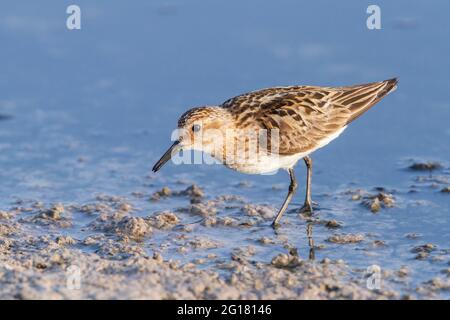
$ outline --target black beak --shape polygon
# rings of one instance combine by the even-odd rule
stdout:
[[[179,145],[180,141],[175,141],[173,144],[164,154],[153,167],[152,170],[153,172],[157,172],[165,163],[171,159],[173,154],[175,154],[179,152],[181,148]]]

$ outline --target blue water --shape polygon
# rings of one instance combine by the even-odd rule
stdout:
[[[17,199],[35,199],[45,202],[82,203],[91,201],[94,195],[103,193],[126,196],[135,191],[150,193],[165,185],[174,186],[181,179],[203,186],[209,198],[228,193],[243,195],[248,202],[271,204],[278,208],[285,194],[288,181],[285,171],[271,176],[246,176],[218,166],[167,165],[158,175],[150,174],[151,167],[170,143],[170,135],[180,114],[195,105],[216,104],[243,92],[271,86],[304,84],[333,86],[370,82],[398,76],[400,81],[398,90],[352,124],[336,141],[314,154],[313,194],[320,205],[320,218],[340,220],[344,225],[342,232],[374,233],[389,245],[367,255],[363,245],[329,245],[316,253],[317,257],[342,258],[352,266],[362,268],[374,263],[390,269],[406,265],[413,269],[413,282],[425,281],[439,274],[450,259],[448,254],[442,262],[413,260],[412,246],[430,242],[442,249],[450,249],[450,197],[438,191],[446,184],[431,188],[431,183],[416,183],[415,178],[429,174],[408,171],[409,159],[441,161],[445,166],[438,174],[449,180],[450,142],[450,81],[450,29],[448,25],[449,1],[376,1],[381,8],[382,30],[367,30],[366,23],[368,1],[346,1],[335,5],[326,1],[239,1],[185,1],[75,1],[82,9],[82,30],[66,29],[66,8],[72,1],[3,1],[0,6],[0,116],[0,134],[0,210],[8,210]],[[398,206],[375,215],[338,193],[349,188],[373,190],[375,186],[397,191]],[[304,222],[293,215],[286,215],[289,226],[282,230],[301,251],[307,250]],[[175,202],[139,203],[143,213],[175,208],[181,204]],[[225,256],[253,233],[234,232],[228,246],[216,251]],[[314,232],[316,244],[324,243],[331,231],[318,226]],[[200,228],[199,233],[224,240],[225,230]],[[301,206],[304,189],[300,188],[292,207]],[[408,240],[403,235],[414,231],[422,235],[419,240]],[[305,170],[302,163],[297,166],[298,179],[303,182]],[[244,180],[251,184],[251,188],[236,188],[236,184]],[[263,228],[251,230],[258,235],[271,232]],[[407,193],[413,184],[418,185],[418,193]],[[429,205],[415,205],[417,200],[425,200]],[[326,197],[327,193],[335,194],[335,202]],[[268,253],[260,256],[262,260],[270,258]],[[273,192],[272,185],[281,187]]]

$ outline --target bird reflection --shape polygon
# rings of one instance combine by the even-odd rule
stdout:
[[[313,261],[314,259],[315,261],[315,251],[314,247],[313,230],[313,224],[312,222],[308,222],[306,228],[306,234],[308,238],[309,252],[309,260]]]
[[[304,216],[306,219],[306,235],[308,240],[309,252],[308,257],[310,261],[314,261],[315,259],[315,246],[313,236],[313,230],[314,220],[312,220],[309,214],[308,216]],[[283,240],[283,231],[278,228],[274,228],[274,232],[278,239],[279,238],[282,242]]]

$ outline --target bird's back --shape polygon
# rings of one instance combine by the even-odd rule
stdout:
[[[280,155],[291,155],[309,153],[322,146],[332,138],[336,136],[349,124],[373,106],[385,96],[397,87],[397,78],[384,81],[358,85],[339,87],[298,86],[268,88],[240,95],[224,102],[221,107],[226,108],[235,118],[236,128],[261,128],[269,131],[278,130],[279,140],[277,151]]]

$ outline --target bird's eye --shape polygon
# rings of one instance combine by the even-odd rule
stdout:
[[[201,128],[202,127],[198,124],[194,124],[192,127],[192,131],[195,132],[199,132]]]

